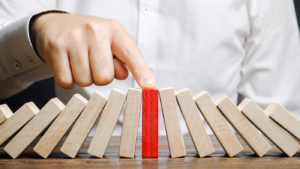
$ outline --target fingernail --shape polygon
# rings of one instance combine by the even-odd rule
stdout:
[[[142,77],[141,81],[142,85],[150,85],[154,83],[154,80],[152,76],[146,75],[143,77]]]

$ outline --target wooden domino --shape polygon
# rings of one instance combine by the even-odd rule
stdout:
[[[4,148],[4,149],[11,157],[15,159],[16,158],[38,137],[42,131],[44,131],[47,127],[57,116],[62,110],[65,106],[64,105],[61,101],[56,98],[55,98],[53,99],[52,99],[41,109],[39,113],[30,120],[27,125],[24,126],[21,130]]]
[[[10,109],[6,104],[2,104],[1,106],[0,104],[0,125],[13,115],[13,113]]]
[[[87,100],[80,95],[79,94],[75,94],[67,104],[60,114],[58,116],[53,123],[39,141],[33,149],[34,151],[44,158],[47,158],[61,139],[77,118],[88,102]]]
[[[259,157],[261,157],[271,149],[271,147],[258,131],[251,123],[241,112],[231,100],[228,96],[223,95],[215,102],[218,107],[223,115],[225,116],[228,121],[234,128],[249,146]]]
[[[96,91],[92,96],[89,101],[85,108],[79,117],[77,121],[69,134],[69,135],[66,140],[62,146],[60,150],[71,158],[75,157],[92,128],[96,120],[100,114],[100,113],[104,107],[107,101],[107,97],[101,93]]]
[[[171,88],[160,89],[159,92],[162,109],[165,125],[167,136],[170,152],[172,158],[185,156],[186,155],[184,142],[183,139],[180,122],[178,108],[175,95],[174,88],[170,87]]]
[[[219,141],[221,145],[230,157],[232,157],[242,151],[243,149],[241,145],[236,137],[225,119],[221,113],[218,109],[213,100],[207,91],[203,91],[193,97],[198,106],[203,116],[212,130],[214,134]]]
[[[158,89],[143,89],[142,96],[143,94],[143,102],[142,113],[143,111],[142,118],[142,157],[145,158],[157,158],[158,156],[158,126],[158,112],[159,112]]]
[[[120,157],[134,158],[135,147],[136,143],[137,135],[139,120],[141,104],[142,94],[142,90],[140,89],[129,88],[128,91],[126,101],[125,110],[124,114],[122,130],[120,143],[119,154]]]
[[[124,104],[126,97],[126,93],[123,92],[116,89],[113,89],[111,92],[106,105],[102,113],[102,115],[99,122],[89,148],[87,152],[88,153],[97,157],[102,158],[109,141],[110,138],[112,134],[118,119]]]
[[[199,157],[204,157],[214,153],[214,148],[205,128],[200,113],[201,113],[212,130],[217,139],[227,154],[232,157],[242,151],[242,147],[226,120],[228,121],[256,154],[261,158],[272,148],[259,132],[260,131],[276,146],[290,158],[299,150],[300,146],[293,138],[291,134],[300,141],[300,120],[281,105],[276,103],[271,103],[264,112],[255,102],[247,98],[237,107],[228,96],[224,95],[214,102],[208,92],[203,91],[193,97],[191,91],[186,88],[175,93],[173,87],[162,89],[139,89],[129,88],[127,94],[116,89],[112,90],[108,98],[99,92],[95,92],[88,101],[79,94],[74,94],[66,106],[57,98],[51,99],[40,111],[33,102],[26,103],[14,113],[9,108],[6,104],[0,106],[0,145],[7,143],[3,149],[15,160],[42,132],[47,130],[32,150],[44,158],[48,157],[69,129],[70,132],[60,150],[71,158],[75,157],[99,116],[101,115],[98,125],[87,152],[96,157],[102,158],[122,110],[125,100],[126,101],[119,152],[120,157],[134,158],[136,145],[140,113],[142,102],[142,158],[157,158],[159,150],[158,122],[159,104],[160,99],[170,154],[171,158],[184,157],[186,154],[179,116],[178,105],[181,111]]]
[[[299,140],[300,140],[300,121],[296,116],[289,112],[289,111],[279,104],[275,103],[272,103],[266,108],[265,113],[267,113],[271,119],[272,119],[276,122],[292,135]]]
[[[238,107],[249,120],[267,137],[281,150],[287,155],[291,157],[298,151],[300,147],[299,145],[288,133],[272,120],[269,117],[256,103],[251,100],[247,98],[243,100],[243,101]]]
[[[26,103],[20,108],[8,119],[1,125],[0,126],[0,145],[2,144],[20,129],[33,117],[37,114],[38,114],[39,110],[33,102],[28,102],[30,103]]]
[[[205,129],[205,127],[200,115],[200,113],[198,110],[190,90],[186,88],[179,91],[175,94],[180,108],[190,134],[196,150],[200,157],[204,157],[211,154],[215,152],[213,146],[209,137]]]

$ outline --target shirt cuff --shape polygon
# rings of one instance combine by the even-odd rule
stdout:
[[[12,77],[14,77],[29,71],[44,64],[44,62],[37,54],[33,48],[30,40],[29,31],[29,25],[30,21],[33,16],[51,12],[58,13],[66,13],[68,12],[57,10],[48,10],[16,20],[10,22],[4,26],[0,32],[0,82]],[[40,80],[39,78],[35,80]]]

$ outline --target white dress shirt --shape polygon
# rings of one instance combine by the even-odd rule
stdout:
[[[38,57],[32,47],[29,36],[28,29],[29,22],[32,16],[44,11],[58,12],[51,9],[56,9],[72,13],[90,15],[118,20],[140,48],[150,69],[153,73],[157,81],[157,88],[174,87],[176,91],[186,87],[191,89],[193,95],[205,90],[209,92],[214,100],[218,99],[223,94],[228,95],[236,104],[240,98],[248,97],[264,108],[273,101],[281,104],[300,118],[300,56],[299,32],[292,0],[187,0],[183,1],[165,0],[59,0],[42,1],[38,0],[0,0],[0,100],[9,97],[21,91],[36,81],[53,76],[50,66]],[[78,86],[71,90],[64,90],[56,84],[55,88],[57,97],[66,103],[75,93],[79,93],[88,99],[94,91],[99,91],[108,96],[112,88],[116,88],[126,92],[129,87],[139,87],[130,74],[127,79],[123,81],[115,80],[107,86],[92,86],[83,88]],[[113,135],[120,135],[123,116],[122,112]],[[161,112],[159,121],[160,129],[160,134],[165,134],[163,119]],[[188,133],[185,123],[180,112],[182,130],[184,134]],[[141,120],[139,130],[141,130]]]

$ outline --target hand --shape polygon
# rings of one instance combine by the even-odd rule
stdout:
[[[57,83],[64,88],[73,88],[75,84],[83,87],[92,85],[93,83],[97,85],[105,85],[110,83],[114,78],[122,80],[126,79],[128,76],[126,65],[141,88],[155,88],[156,82],[144,59],[140,50],[118,21],[114,20],[101,18],[93,16],[69,14],[50,13],[39,16],[31,21],[30,30],[31,41],[44,61],[50,63]]]

